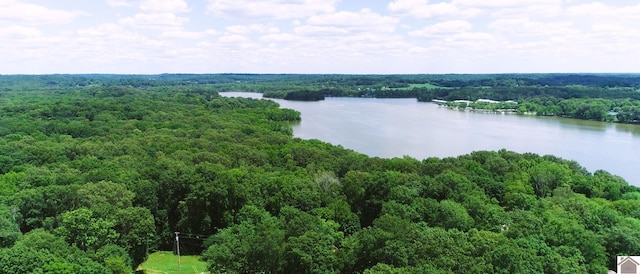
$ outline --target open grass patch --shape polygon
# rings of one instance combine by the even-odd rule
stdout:
[[[207,273],[207,263],[199,260],[200,256],[180,256],[180,268],[178,264],[178,256],[173,254],[171,251],[159,251],[149,255],[148,259],[138,267],[137,271],[142,271],[146,274],[182,274]]]

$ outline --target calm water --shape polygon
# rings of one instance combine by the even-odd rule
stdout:
[[[413,99],[332,98],[317,102],[307,102],[276,100],[282,107],[294,109],[302,113],[302,123],[293,127],[295,136],[306,139],[318,139],[369,155],[389,158],[407,155],[419,159],[435,156],[439,158],[467,154],[473,151],[505,149],[518,152],[533,152],[541,155],[550,154],[577,161],[591,172],[602,169],[625,178],[629,183],[640,186],[640,126],[605,123],[579,120],[459,111],[445,108],[432,103],[421,103]],[[222,95],[261,98],[261,94],[228,92]]]

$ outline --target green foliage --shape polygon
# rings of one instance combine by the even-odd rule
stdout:
[[[209,270],[213,273],[227,272],[236,273],[249,272],[253,273],[260,272],[279,272],[282,268],[282,258],[284,251],[283,244],[285,235],[281,223],[277,218],[273,217],[267,212],[251,206],[247,206],[242,209],[240,213],[240,222],[221,231],[208,240],[211,244],[203,255],[210,264]]]
[[[94,251],[108,244],[115,243],[120,234],[113,229],[116,223],[112,221],[94,217],[93,212],[89,209],[85,208],[81,208],[76,210],[66,212],[61,215],[61,224],[56,230],[57,234],[66,239],[67,242],[85,251]]]
[[[8,172],[7,173],[0,175],[0,196],[9,196],[15,194],[19,190],[19,186],[20,182],[24,180],[25,175],[24,173]]]
[[[43,273],[42,267],[50,263],[54,263],[54,257],[49,254],[46,251],[28,248],[22,245],[17,245],[11,248],[6,248],[0,249],[0,268],[5,273]]]
[[[73,246],[68,245],[63,239],[41,229],[37,229],[25,234],[23,238],[10,248],[4,248],[0,249],[0,267],[3,273],[71,273],[104,274],[111,273],[107,268],[88,257],[87,254]]]
[[[109,257],[104,260],[105,266],[107,268],[113,273],[116,274],[123,274],[132,273],[131,268],[123,258],[119,257]]]
[[[438,212],[437,226],[442,227],[446,229],[450,229],[455,228],[461,230],[466,230],[473,226],[473,219],[469,215],[465,207],[460,204],[450,200],[442,200],[440,204]]]
[[[324,100],[324,96],[323,94],[319,92],[309,91],[291,91],[293,92],[289,92],[285,95],[283,99],[288,100],[309,101],[315,101]]]
[[[89,183],[82,186],[78,191],[78,199],[79,206],[89,208],[98,211],[96,214],[102,216],[106,216],[113,213],[116,209],[128,208],[132,206],[132,201],[134,194],[123,185],[104,181],[96,183]]]
[[[136,207],[127,208],[121,209],[114,213],[113,219],[115,222],[114,230],[120,235],[117,240],[117,244],[125,249],[131,257],[133,267],[143,262],[147,257],[149,249],[154,246],[153,243],[156,240],[154,219],[150,212],[147,208]]]
[[[22,235],[22,234],[16,221],[16,217],[17,211],[3,204],[0,204],[0,248],[12,246]]]
[[[19,243],[24,246],[29,248],[47,251],[48,252],[55,256],[64,257],[79,253],[80,251],[77,247],[71,246],[62,238],[42,229],[36,229],[29,232],[21,239]]]
[[[218,97],[216,91],[233,90],[286,93],[314,90],[325,96],[358,96],[387,97],[524,99],[517,108],[543,115],[579,116],[584,119],[610,120],[609,111],[615,111],[619,122],[635,122],[637,77],[608,76],[500,75],[381,76],[299,75],[168,75],[143,77],[62,75],[58,76],[1,76],[0,133],[0,270],[11,273],[131,273],[152,251],[172,249],[176,230],[193,237],[182,239],[184,253],[201,253],[211,273],[265,272],[306,273],[601,273],[615,265],[615,255],[640,254],[640,190],[606,171],[587,172],[577,163],[555,157],[505,151],[483,151],[448,159],[372,158],[319,141],[293,138],[290,123],[301,119],[297,111],[280,109],[276,103],[265,100]],[[177,264],[166,263],[165,272],[177,271]]]
[[[133,268],[132,267],[132,259],[126,249],[114,244],[110,244],[104,246],[99,249],[94,253],[93,258],[96,261],[104,263],[106,268],[110,269],[114,273],[131,273]]]

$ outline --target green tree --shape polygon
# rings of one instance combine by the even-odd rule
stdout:
[[[22,235],[21,231],[19,230],[19,226],[17,222],[17,208],[11,208],[1,203],[0,204],[0,248],[12,246]]]
[[[47,274],[74,274],[79,272],[80,268],[80,266],[75,264],[71,264],[64,262],[53,262],[43,266],[43,272]]]
[[[239,223],[231,226],[222,230],[207,240],[210,245],[203,254],[204,258],[209,262],[209,270],[214,273],[220,272],[239,273],[248,272],[252,273],[259,272],[277,272],[281,271],[283,264],[282,260],[284,251],[284,231],[279,220],[271,215],[267,212],[253,206],[245,206],[241,211],[239,215]]]
[[[50,263],[54,262],[55,258],[47,252],[42,250],[28,248],[23,245],[16,245],[10,248],[0,248],[0,269],[5,273],[43,273],[42,267]]]
[[[133,192],[129,191],[125,185],[118,184],[106,181],[102,181],[97,183],[89,183],[84,185],[78,189],[79,206],[92,209],[96,215],[105,217],[118,209],[127,208],[132,206],[132,201],[135,195]]]
[[[640,223],[635,219],[629,219],[623,223],[607,229],[604,239],[604,244],[608,257],[608,265],[609,269],[615,269],[617,263],[616,256],[629,256],[640,253],[640,233],[638,229],[640,227]]]
[[[67,212],[61,214],[62,220],[59,228],[56,229],[56,233],[66,239],[66,241],[84,251],[94,251],[107,244],[115,243],[119,235],[114,229],[116,222],[100,218],[95,218],[92,210],[85,208],[81,208],[76,210]]]
[[[545,161],[533,167],[529,173],[531,176],[531,182],[535,192],[537,196],[543,198],[552,193],[555,188],[562,185],[569,185],[570,181],[567,168],[558,164],[550,162]]]
[[[461,230],[467,230],[471,228],[473,224],[474,220],[469,215],[465,207],[460,204],[450,200],[444,200],[440,202],[438,217],[438,226],[442,227],[446,229],[450,229],[455,228]]]
[[[290,273],[338,273],[337,263],[338,261],[335,253],[337,248],[334,244],[338,239],[334,238],[331,234],[318,231],[309,231],[300,236],[287,239],[287,250],[285,256],[286,263],[284,271]]]
[[[142,263],[147,258],[149,250],[155,246],[154,244],[156,241],[155,225],[153,217],[148,209],[139,207],[131,207],[118,210],[113,217],[114,224],[113,229],[119,236],[116,242],[127,250],[132,259],[132,264],[136,266]]]
[[[94,260],[101,262],[110,270],[115,274],[118,273],[131,273],[134,267],[132,264],[133,260],[128,253],[127,250],[117,245],[110,244],[104,246],[97,250],[93,256]]]

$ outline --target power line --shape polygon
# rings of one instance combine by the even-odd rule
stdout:
[[[188,233],[182,233],[181,232],[180,237],[184,239],[184,238],[198,240],[204,241],[205,240],[212,235],[207,235]]]
[[[180,245],[180,254],[191,254],[195,250],[200,250],[196,253],[201,253],[203,246],[204,241],[212,235],[207,235],[191,233],[175,232],[174,247],[173,251],[177,256],[178,250],[178,245]]]

